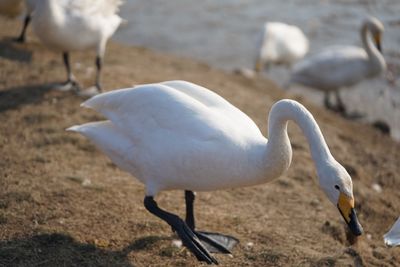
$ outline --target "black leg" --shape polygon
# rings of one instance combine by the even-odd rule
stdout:
[[[62,90],[68,90],[73,89],[79,91],[79,86],[74,77],[72,73],[71,66],[70,67],[69,53],[67,52],[63,52],[62,54],[63,60],[67,73],[67,78],[66,82],[63,83],[61,87],[64,89]]]
[[[20,37],[15,38],[14,41],[17,42],[21,43],[25,42],[25,39],[26,31],[31,19],[31,15],[29,14],[28,13],[25,17],[22,30],[19,36]]]
[[[67,52],[63,52],[62,57],[63,55],[63,60],[67,73],[67,82],[72,82],[72,72],[70,66],[69,57],[69,53]]]
[[[324,94],[324,104],[327,109],[332,109],[332,106],[330,102],[329,96],[329,92],[327,91],[325,91]]]
[[[339,91],[340,90],[336,90],[335,93],[337,105],[337,110],[339,113],[346,114],[346,109],[341,99]]]
[[[147,210],[156,216],[168,223],[176,232],[182,241],[185,246],[194,254],[199,261],[204,261],[210,264],[218,264],[217,260],[212,256],[202,244],[193,231],[187,226],[185,222],[176,215],[168,212],[159,208],[157,204],[152,196],[146,196],[144,200],[144,205]]]
[[[193,191],[185,190],[185,194],[186,210],[186,220],[185,218],[186,223],[190,228],[190,229],[194,230],[195,228],[194,210],[194,206],[195,194]]]
[[[192,231],[196,233],[197,237],[201,240],[203,244],[210,252],[219,253],[231,254],[230,250],[239,242],[236,238],[226,235],[215,233],[200,231],[195,231],[194,205],[195,196],[194,192],[189,190],[185,190],[186,215],[185,221],[187,225]]]
[[[99,56],[97,56],[96,59],[96,66],[97,70],[96,77],[96,82],[95,80],[96,84],[95,85],[98,91],[101,92],[102,92],[101,83],[100,84],[100,79],[102,64],[102,58]]]

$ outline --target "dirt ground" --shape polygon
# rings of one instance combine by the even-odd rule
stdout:
[[[146,211],[143,206],[144,188],[136,179],[121,171],[82,136],[63,130],[72,125],[102,119],[99,115],[78,106],[84,99],[72,93],[52,90],[52,83],[63,81],[65,74],[60,55],[44,48],[29,31],[27,44],[14,44],[10,40],[20,29],[19,21],[0,19],[0,249],[0,266],[203,266],[186,250],[172,245],[174,237],[169,226]],[[284,93],[266,79],[250,79],[216,70],[192,60],[165,55],[142,48],[123,46],[110,42],[107,50],[103,75],[104,89],[109,90],[140,84],[175,79],[187,80],[211,88],[250,115],[266,134],[268,110],[275,101],[282,98],[295,98],[309,108],[316,118],[336,159],[346,167],[353,178],[356,206],[365,234],[351,247],[346,237],[346,227],[337,209],[331,204],[318,187],[315,170],[306,141],[298,127],[292,124],[289,128],[294,153],[292,165],[288,172],[274,182],[260,186],[197,194],[196,215],[198,228],[232,235],[240,239],[240,243],[233,251],[233,255],[215,255],[222,266],[400,266],[400,248],[388,248],[384,245],[382,235],[388,230],[400,213],[400,145],[368,125],[347,121],[321,108],[310,105],[306,100]],[[82,85],[91,86],[94,78],[94,53],[72,53],[73,70]],[[161,207],[184,216],[183,192],[172,191],[159,194],[156,199]],[[373,184],[381,185],[381,194],[372,188]]]

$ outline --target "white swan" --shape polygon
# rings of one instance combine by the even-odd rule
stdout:
[[[391,246],[399,246],[400,244],[400,217],[399,217],[392,227],[384,236],[384,240],[386,245]]]
[[[100,78],[100,73],[107,40],[111,37],[121,23],[121,19],[117,14],[121,0],[100,0],[96,1],[86,0],[41,0],[35,2],[34,13],[32,17],[32,26],[34,31],[41,41],[50,48],[63,53],[64,63],[67,69],[68,77],[65,87],[70,88],[78,85],[77,84],[71,71],[69,63],[69,52],[77,50],[96,49],[97,53],[96,62],[96,66],[97,70],[95,87],[96,91],[101,91]]]
[[[24,0],[0,0],[0,14],[5,16],[13,18],[21,14],[22,14],[24,8],[23,1]]]
[[[352,86],[365,79],[377,76],[386,70],[386,64],[384,58],[380,52],[381,48],[380,44],[384,26],[379,20],[373,17],[368,17],[361,26],[361,37],[364,48],[348,46],[331,48],[301,61],[294,66],[291,76],[290,83],[295,83],[304,85],[325,92],[325,107],[332,109],[336,109],[345,113],[345,108],[340,98],[338,90],[342,88]],[[337,107],[332,106],[329,101],[329,92],[335,92],[337,101]],[[373,37],[376,47],[368,36],[369,34]]]
[[[260,34],[257,46],[257,54],[255,66],[255,70],[258,74],[265,66],[272,64],[282,64],[291,66],[295,62],[300,59],[303,58],[308,51],[309,47],[309,43],[307,38],[302,31],[298,27],[278,22],[268,22],[264,24]]]
[[[84,102],[82,106],[95,109],[109,120],[74,126],[68,129],[82,134],[88,138],[117,164],[122,169],[137,177],[146,187],[145,207],[152,213],[164,220],[173,227],[187,247],[201,260],[211,263],[216,261],[197,239],[199,238],[219,252],[229,252],[230,245],[224,251],[224,241],[212,241],[216,235],[210,237],[201,232],[195,231],[193,209],[194,191],[207,191],[261,184],[274,180],[287,170],[291,162],[292,152],[287,132],[288,121],[292,120],[300,126],[309,143],[312,156],[315,162],[321,187],[331,202],[337,206],[354,234],[359,235],[363,232],[354,210],[354,202],[351,178],[344,168],[334,159],[313,116],[300,103],[290,100],[282,100],[274,104],[269,115],[269,141],[264,137],[254,122],[245,114],[218,95],[203,87],[184,81],[171,81],[162,83],[143,85],[133,88],[116,90],[98,95]],[[186,202],[187,208],[186,223],[175,215],[160,209],[153,198],[161,190],[186,190]],[[232,238],[224,236],[227,243],[231,242]]]

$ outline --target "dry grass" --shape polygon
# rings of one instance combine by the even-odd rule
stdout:
[[[27,45],[12,44],[8,39],[19,31],[17,22],[0,19],[0,138],[0,266],[196,266],[200,265],[187,250],[174,248],[171,243],[174,237],[167,225],[148,213],[143,207],[144,187],[128,174],[121,172],[104,156],[80,136],[64,131],[67,126],[102,118],[94,112],[78,108],[82,99],[73,94],[51,90],[51,82],[64,80],[65,75],[60,55],[48,51],[29,35]],[[369,238],[364,234],[353,247],[348,244],[345,227],[337,210],[331,205],[318,187],[313,166],[305,140],[298,128],[292,125],[289,128],[294,150],[293,164],[288,172],[275,182],[256,187],[198,194],[196,205],[197,222],[200,229],[218,231],[236,236],[242,241],[234,250],[234,256],[216,255],[223,266],[397,266],[400,259],[398,248],[389,249],[384,246],[382,236],[398,216],[400,210],[399,145],[367,126],[343,120],[298,98],[312,111],[320,125],[334,156],[351,171],[359,217]],[[125,47],[111,43],[108,48],[103,75],[104,87],[108,90],[144,83],[175,79],[185,79],[213,89],[250,115],[265,132],[267,112],[274,101],[291,95],[285,95],[270,82],[262,79],[251,80],[218,71],[198,62],[155,53],[143,48]],[[93,53],[73,53],[72,58],[75,73],[84,85],[89,86],[93,80]],[[164,192],[157,197],[160,206],[183,216],[183,192]],[[378,195],[370,186],[378,182],[384,191]]]

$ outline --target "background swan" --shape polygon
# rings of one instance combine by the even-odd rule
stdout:
[[[399,246],[400,244],[400,217],[399,217],[392,227],[384,236],[384,240],[387,246]]]
[[[298,27],[278,22],[268,22],[264,24],[260,34],[257,46],[257,54],[255,66],[255,70],[258,74],[265,66],[269,66],[271,64],[282,64],[290,66],[299,59],[303,58],[308,51],[309,47],[309,43],[307,38],[302,31]]]
[[[96,67],[97,71],[96,76],[95,88],[91,88],[91,91],[86,91],[89,93],[101,91],[100,74],[107,41],[113,34],[121,23],[121,18],[116,14],[121,3],[121,0],[100,0],[96,1],[86,0],[61,0],[57,1],[47,0],[43,0],[35,2],[35,10],[32,19],[33,30],[42,42],[47,46],[62,53],[68,76],[66,83],[62,86],[63,90],[78,86],[72,73],[69,62],[69,52],[77,50],[96,49],[97,53],[96,62]]]
[[[381,53],[381,37],[384,30],[383,24],[377,18],[371,17],[364,21],[360,30],[363,48],[358,47],[348,46],[329,48],[313,56],[306,58],[295,65],[291,74],[290,83],[295,83],[304,85],[325,92],[325,98],[324,102],[326,107],[340,111],[345,112],[345,108],[340,98],[338,90],[345,87],[349,87],[354,85],[365,79],[374,77],[380,74],[386,70],[386,64],[384,58]],[[337,102],[336,108],[329,103],[329,92],[334,92],[336,96]],[[369,35],[374,39],[375,45],[372,42]]]
[[[261,184],[275,179],[287,170],[291,162],[292,154],[291,146],[287,133],[287,120],[292,120],[300,126],[309,143],[312,156],[316,165],[321,187],[331,202],[338,208],[354,234],[359,235],[363,232],[355,214],[352,181],[348,173],[332,156],[319,128],[312,115],[300,103],[290,100],[282,100],[273,105],[269,115],[269,141],[265,138],[254,122],[245,114],[218,95],[203,87],[185,81],[171,81],[163,83],[144,85],[133,88],[116,90],[98,95],[83,103],[82,106],[92,108],[104,115],[109,120],[74,126],[68,129],[82,134],[88,138],[117,164],[122,169],[132,174],[145,184],[146,194],[144,202],[146,209],[172,226],[187,247],[202,261],[217,263],[198,239],[220,252],[228,252],[233,239],[225,236],[220,240],[217,235],[210,236],[195,230],[193,211],[194,191],[208,191]],[[173,214],[159,208],[153,197],[161,190],[185,190],[187,212],[185,221]]]

